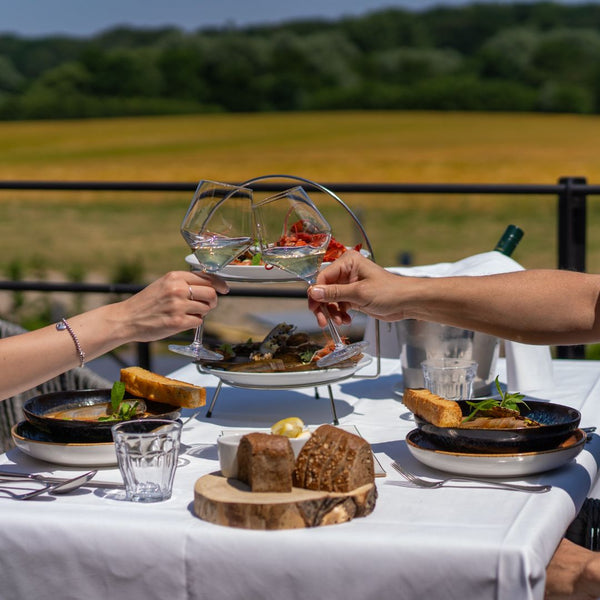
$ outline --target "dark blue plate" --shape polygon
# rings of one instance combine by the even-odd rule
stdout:
[[[23,411],[27,420],[38,429],[50,435],[55,442],[112,442],[111,428],[117,421],[93,421],[57,418],[49,416],[58,412],[79,408],[106,405],[110,403],[111,389],[99,389],[97,390],[83,390],[61,391],[40,395],[30,399],[23,405]],[[181,411],[178,407],[142,399],[146,405],[146,415],[142,418],[178,419]],[[137,399],[126,394],[125,399]]]
[[[579,426],[581,415],[578,410],[562,405],[526,399],[527,407],[521,405],[520,414],[539,422],[540,426],[506,429],[471,429],[452,427],[438,427],[415,415],[415,422],[422,433],[434,443],[448,450],[460,452],[489,453],[515,453],[548,450],[556,447],[568,438]],[[464,416],[468,415],[472,409],[465,401],[458,401]]]

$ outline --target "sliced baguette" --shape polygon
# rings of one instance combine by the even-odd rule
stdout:
[[[415,389],[405,389],[403,396],[403,402],[408,409],[416,415],[434,425],[441,427],[460,427],[462,420],[462,412],[458,404],[454,401],[446,399],[434,394],[428,390],[423,388],[417,388]]]
[[[120,380],[125,384],[125,388],[128,393],[150,400],[184,408],[197,408],[206,404],[206,392],[205,388],[166,377],[138,367],[129,367],[120,370]]]

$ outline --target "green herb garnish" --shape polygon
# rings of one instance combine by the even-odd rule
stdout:
[[[97,419],[100,421],[120,421],[133,419],[136,415],[136,409],[139,403],[138,401],[124,401],[125,389],[125,383],[118,381],[113,384],[111,391],[111,414],[106,416],[102,416]]]
[[[252,255],[251,264],[253,266],[259,266],[261,263],[262,259],[262,255],[259,251]]]
[[[299,355],[299,357],[302,363],[310,363],[312,360],[313,355],[314,357],[314,352],[309,350],[307,350]]]
[[[513,393],[503,392],[499,383],[499,379],[498,375],[495,379],[495,384],[501,399],[490,398],[479,401],[467,401],[467,404],[473,408],[470,414],[463,419],[463,423],[472,420],[478,412],[489,410],[496,407],[503,408],[519,412],[519,405],[522,404],[528,408],[527,404],[523,401],[524,395],[520,393]]]

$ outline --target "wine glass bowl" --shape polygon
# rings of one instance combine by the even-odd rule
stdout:
[[[297,186],[253,204],[254,217],[262,258],[266,264],[274,266],[289,272],[311,285],[316,282],[316,278],[331,239],[331,227],[301,186]],[[327,367],[361,354],[368,342],[358,342],[345,345],[327,310],[326,304],[322,306],[327,319],[327,324],[334,346],[331,352],[317,361],[318,367]]]
[[[242,187],[213,181],[203,180],[199,184],[181,225],[180,232],[198,261],[200,271],[207,273],[216,273],[253,245],[254,237],[252,207],[252,190]],[[199,360],[223,360],[221,355],[205,348],[202,342],[203,324],[196,329],[193,342],[185,346],[170,344],[168,350]]]

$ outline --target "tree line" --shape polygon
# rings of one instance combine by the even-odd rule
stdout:
[[[596,4],[570,5],[548,2],[504,4],[473,4],[449,8],[438,7],[419,11],[388,9],[339,20],[301,20],[266,26],[205,28],[189,33],[173,27],[155,29],[115,28],[87,38],[60,36],[26,38],[11,34],[0,34],[0,119],[43,119],[191,113],[363,109],[521,111],[600,113],[600,6]]]

